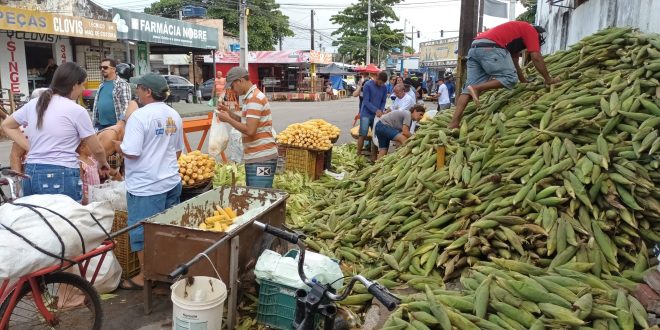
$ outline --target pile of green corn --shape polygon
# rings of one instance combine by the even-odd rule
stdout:
[[[383,329],[428,329],[435,328],[449,330],[453,328],[475,330],[527,329],[566,328],[591,329],[633,329],[636,325],[642,328],[648,328],[647,316],[643,306],[635,297],[626,293],[625,288],[635,284],[612,278],[603,280],[592,274],[586,274],[561,266],[549,272],[528,264],[510,260],[496,259],[491,262],[481,262],[473,266],[460,280],[465,289],[461,292],[425,287],[422,293],[404,297],[401,305],[388,319],[384,325]]]
[[[597,278],[616,277],[638,282],[649,267],[648,248],[660,240],[659,138],[660,112],[660,36],[644,34],[627,29],[608,29],[586,38],[566,51],[547,56],[546,61],[550,74],[563,78],[561,83],[546,88],[541,81],[518,85],[512,90],[499,90],[482,95],[480,108],[469,105],[459,130],[447,130],[452,111],[442,112],[421,127],[413,138],[397,151],[351,177],[335,184],[325,184],[332,188],[299,217],[294,224],[310,236],[307,242],[310,248],[345,261],[345,272],[365,274],[392,287],[403,285],[423,290],[422,283],[441,290],[444,282],[460,277],[464,270],[484,260],[514,260],[552,272],[564,268],[592,274]],[[436,169],[436,148],[443,144],[447,153],[446,166]],[[371,297],[363,294],[350,299],[349,303],[362,304]]]

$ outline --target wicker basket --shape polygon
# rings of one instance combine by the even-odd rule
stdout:
[[[322,176],[324,169],[324,155],[325,151],[318,151],[286,146],[285,167],[286,171],[295,171],[307,174],[311,179],[315,180]]]
[[[115,238],[115,243],[114,253],[122,268],[122,279],[129,279],[140,273],[140,266],[138,257],[136,252],[131,252],[129,236],[127,232]],[[112,228],[112,232],[115,232],[127,227],[127,212],[125,211],[115,210],[115,215]]]
[[[207,186],[208,186],[212,179],[213,178],[208,178],[191,185],[184,185],[183,184],[182,189],[186,190],[191,189],[196,189],[203,188]]]

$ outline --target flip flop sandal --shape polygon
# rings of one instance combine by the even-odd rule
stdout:
[[[135,282],[130,279],[125,279],[127,280],[122,280],[122,281],[119,286],[120,289],[127,290],[134,290],[134,291],[143,289],[143,286],[141,285],[136,284]]]

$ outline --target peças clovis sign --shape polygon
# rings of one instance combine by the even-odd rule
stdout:
[[[218,33],[217,29],[200,25],[194,24],[147,14],[134,12],[113,8],[113,21],[117,26],[117,35],[119,39],[124,39],[190,47],[206,49],[216,49],[218,44]]]

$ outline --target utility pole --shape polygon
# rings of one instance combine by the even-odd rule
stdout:
[[[483,27],[484,11],[484,0],[479,0],[479,7],[478,26],[477,33],[479,33],[483,31]]]
[[[246,0],[240,0],[239,5],[239,29],[240,51],[240,63],[239,65],[247,70],[248,68],[248,35],[247,28],[248,26],[247,21],[248,17],[247,6]]]
[[[510,0],[509,9],[509,13],[508,17],[509,21],[511,21],[515,20],[515,10],[516,0]]]
[[[371,58],[370,54],[371,50],[371,0],[368,0],[368,9],[367,34],[367,40],[366,59],[366,63],[367,65],[371,63]]]
[[[312,8],[311,13],[311,44],[310,49],[313,50],[315,49],[314,44],[314,37],[315,32],[314,31],[314,11]]]
[[[457,86],[463,86],[466,78],[466,61],[465,59],[470,48],[472,40],[477,35],[479,6],[478,5],[480,0],[461,0],[461,18],[459,28],[458,57],[457,80],[458,78]]]
[[[411,25],[411,47],[412,51],[411,54],[415,53],[414,52],[414,26]]]
[[[401,50],[402,54],[405,54],[405,36],[407,33],[406,27],[407,19],[404,19],[404,23],[403,32],[404,37],[403,39],[404,43],[402,44],[402,48]]]

